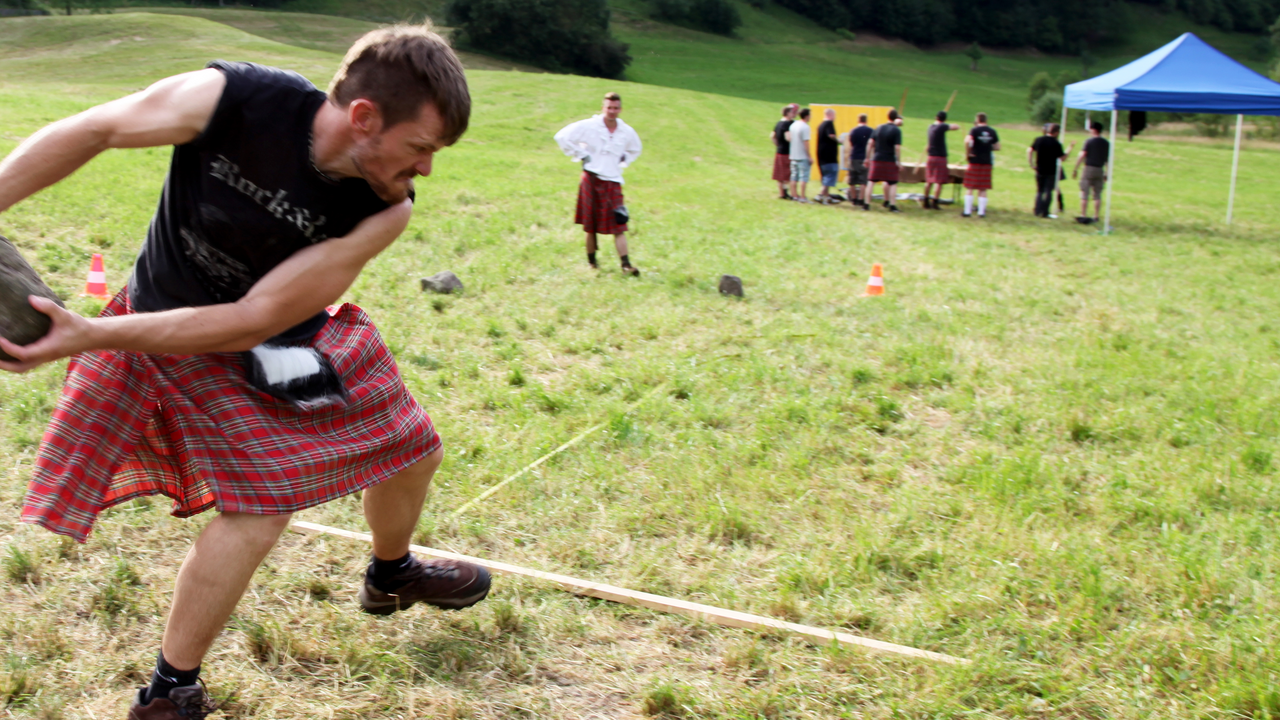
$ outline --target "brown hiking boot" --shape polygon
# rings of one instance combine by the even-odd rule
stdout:
[[[157,698],[143,705],[142,701],[148,688],[140,688],[133,702],[128,715],[128,720],[202,720],[218,709],[217,705],[207,695],[203,686],[199,684],[175,688],[171,690],[168,698]]]
[[[380,615],[388,615],[407,608],[420,601],[444,609],[462,609],[478,603],[486,597],[491,585],[490,573],[482,567],[460,561],[445,559],[420,560],[415,556],[407,567],[394,577],[389,584],[398,586],[393,593],[384,592],[373,586],[368,570],[358,598],[365,612]]]

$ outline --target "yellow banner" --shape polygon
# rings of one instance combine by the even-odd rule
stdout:
[[[810,149],[815,162],[811,175],[811,180],[821,178],[820,171],[816,163],[817,153],[817,129],[824,120],[824,114],[827,109],[832,109],[836,112],[834,121],[837,133],[841,140],[842,147],[840,156],[843,163],[843,144],[845,137],[858,123],[859,114],[866,114],[868,123],[873,129],[888,121],[888,114],[892,107],[820,104],[810,104],[811,135]],[[846,172],[842,166],[839,176],[839,182],[843,183],[846,179]]]

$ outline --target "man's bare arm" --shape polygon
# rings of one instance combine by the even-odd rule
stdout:
[[[244,351],[301,322],[338,300],[359,274],[365,264],[396,239],[408,223],[412,207],[408,200],[364,220],[349,235],[324,241],[297,252],[257,282],[245,297],[234,303],[94,319],[83,318],[43,298],[32,298],[32,305],[53,318],[53,327],[46,337],[26,347],[18,347],[0,338],[0,346],[20,362],[0,362],[0,369],[19,373],[38,365],[89,350],[110,349],[157,354],[189,354]]]
[[[111,148],[133,148],[180,144],[193,140],[205,129],[225,88],[225,76],[215,68],[165,78],[140,92],[99,106],[47,126],[30,137],[0,163],[0,212],[70,175],[98,154]]]

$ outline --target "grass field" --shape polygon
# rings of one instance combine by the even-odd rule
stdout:
[[[472,70],[473,130],[438,158],[405,236],[370,266],[347,295],[379,323],[410,388],[436,420],[448,452],[417,537],[423,544],[972,658],[971,667],[923,666],[573,597],[532,582],[500,578],[488,602],[459,614],[415,610],[391,621],[358,615],[353,601],[366,549],[354,543],[288,534],[269,559],[206,664],[206,678],[233,718],[962,718],[1262,718],[1280,716],[1277,450],[1280,312],[1276,146],[1250,143],[1242,156],[1236,225],[1222,225],[1231,147],[1223,141],[1121,143],[1113,236],[1029,215],[1033,179],[1022,161],[1031,133],[1005,129],[989,220],[964,222],[953,212],[863,213],[770,200],[772,100],[563,76]],[[66,364],[0,380],[0,707],[9,717],[118,718],[152,663],[178,562],[207,518],[173,520],[160,497],[107,512],[89,543],[79,547],[17,522],[22,493]],[[0,154],[49,121],[218,56],[295,68],[323,86],[338,56],[274,42],[195,17],[122,15],[0,20]],[[92,252],[106,253],[110,287],[122,285],[157,198],[168,151],[109,152],[71,178],[0,216],[0,225],[76,311],[93,314],[100,304],[77,296]],[[587,269],[571,215],[577,174],[549,140],[556,128],[594,111],[605,88],[618,88],[647,151],[627,176],[637,280]],[[602,421],[606,428],[459,518],[448,513],[564,441]],[[354,497],[304,513],[307,520],[362,530]],[[416,279],[449,268],[468,285],[462,296],[423,296]],[[860,298],[871,262],[885,263],[887,296]],[[729,300],[714,290],[722,272],[742,276],[748,296]],[[923,122],[908,120],[908,148],[922,148]]]

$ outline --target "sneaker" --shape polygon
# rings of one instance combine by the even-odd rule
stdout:
[[[892,213],[898,213],[903,212],[895,205],[889,205],[889,211]]]
[[[147,691],[146,687],[140,688],[132,703],[127,720],[202,720],[219,708],[210,698],[201,684],[173,688],[167,698],[158,698],[144,704],[143,700]]]
[[[888,200],[884,200],[883,202],[883,206],[886,208],[890,207],[890,204]]]
[[[791,196],[788,194],[783,194],[779,196],[778,195],[777,199],[784,200],[790,200]]]
[[[483,568],[472,564],[454,560],[442,559],[421,560],[415,556],[407,567],[392,579],[400,587],[393,593],[384,592],[373,586],[368,569],[358,597],[363,610],[371,614],[386,615],[405,609],[420,601],[443,609],[462,609],[478,603],[488,595],[491,582],[489,573]]]
[[[639,277],[640,273],[639,269],[630,265],[626,265],[621,267],[623,274],[628,276],[635,277]]]
[[[969,212],[962,212],[962,217],[968,218],[972,216],[973,215]]]

